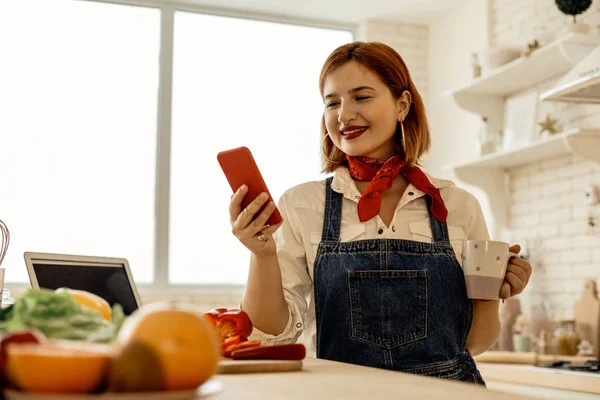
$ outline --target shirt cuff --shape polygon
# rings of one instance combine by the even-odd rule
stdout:
[[[274,344],[290,344],[296,342],[304,330],[304,325],[298,308],[295,303],[286,300],[288,305],[289,315],[287,324],[282,333],[275,335],[265,333],[254,327],[249,339],[250,340],[261,340],[262,342]]]

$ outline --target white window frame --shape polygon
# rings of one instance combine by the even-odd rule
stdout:
[[[168,264],[169,256],[169,221],[170,169],[172,105],[173,63],[174,31],[174,16],[176,11],[180,11],[287,24],[330,29],[336,29],[350,31],[355,39],[358,35],[358,24],[346,24],[324,20],[312,20],[268,14],[247,12],[240,10],[236,11],[166,0],[77,0],[84,1],[156,8],[161,11],[159,76],[157,126],[156,182],[155,203],[155,249],[153,282],[148,284],[137,284],[142,289],[171,290],[187,289],[211,292],[237,292],[242,291],[245,285],[233,284],[170,284],[168,280],[169,274]],[[11,285],[11,288],[19,289],[20,285]]]

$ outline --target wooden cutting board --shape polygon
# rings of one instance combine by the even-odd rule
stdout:
[[[501,331],[500,336],[497,342],[497,350],[504,351],[514,351],[513,338],[514,331],[513,330],[513,326],[517,318],[521,313],[520,300],[515,297],[511,297],[502,304],[500,309],[499,316],[501,323]]]
[[[580,339],[589,341],[593,346],[596,357],[600,357],[600,301],[597,296],[597,291],[596,282],[590,279],[585,280],[582,295],[576,303],[574,312],[575,326],[576,331]]]
[[[223,359],[219,361],[218,374],[237,374],[256,373],[279,372],[284,372],[297,371],[302,369],[303,362],[300,360],[239,360]]]

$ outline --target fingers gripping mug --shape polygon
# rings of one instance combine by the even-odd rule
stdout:
[[[508,264],[511,257],[519,257],[518,255],[509,251],[509,244],[504,242],[497,241],[477,240],[469,240],[463,242],[462,255],[462,265],[464,273],[468,298],[474,299],[491,300],[497,300],[506,274]]]

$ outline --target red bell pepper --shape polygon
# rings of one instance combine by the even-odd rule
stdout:
[[[247,341],[247,338],[242,338],[240,335],[236,335],[225,339],[221,342],[222,349],[224,352],[226,348],[233,345],[238,344],[241,342]]]
[[[237,309],[215,308],[204,314],[205,318],[216,328],[222,343],[226,339],[236,336],[240,336],[241,340],[247,338],[252,332],[253,327],[250,318],[243,310]]]
[[[253,340],[251,341],[246,341],[235,344],[233,344],[229,346],[224,349],[224,356],[226,357],[230,357],[232,353],[232,352],[241,350],[242,349],[246,349],[253,348],[257,347],[261,345],[261,341],[259,340]]]
[[[257,347],[238,349],[232,350],[231,355],[231,359],[260,359],[283,360],[301,360],[305,358],[306,354],[306,350],[304,344],[286,344],[282,345],[269,345]]]
[[[213,326],[216,326],[218,319],[219,316],[224,313],[228,311],[228,309],[226,308],[214,308],[216,309],[212,309],[203,315]]]

